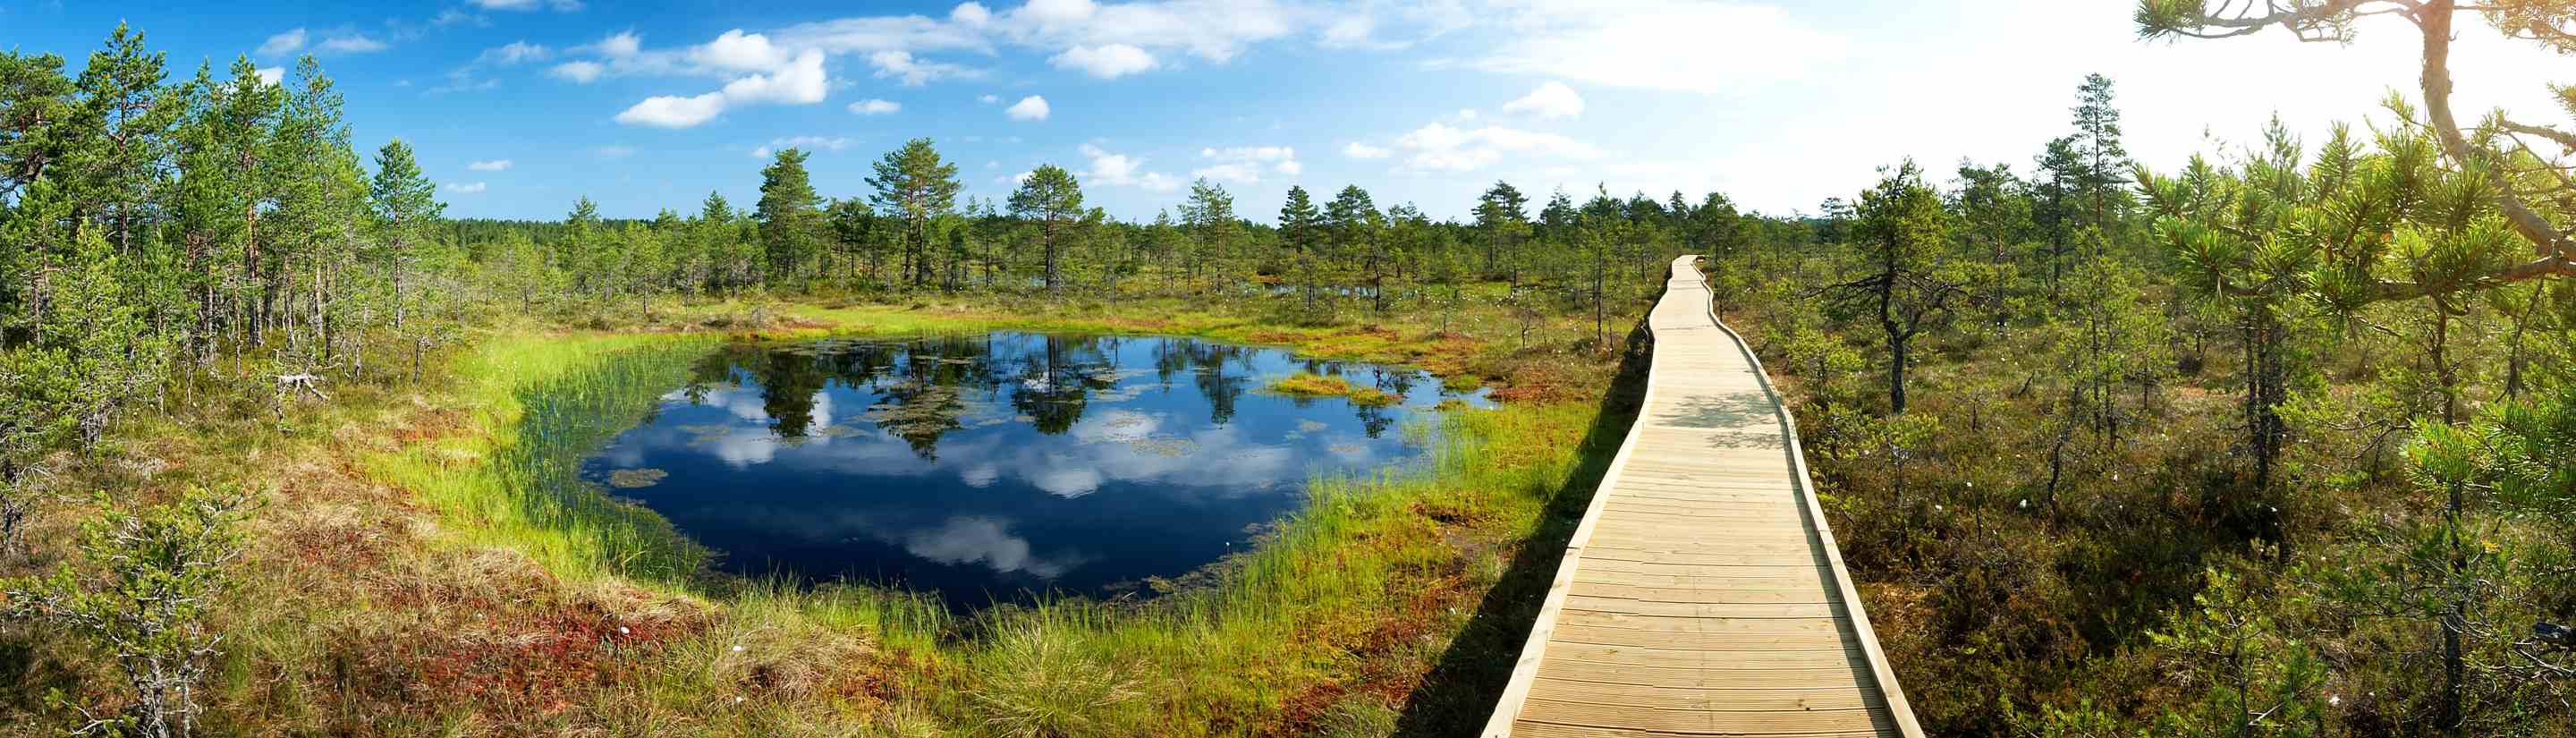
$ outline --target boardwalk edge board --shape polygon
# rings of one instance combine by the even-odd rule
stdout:
[[[1805,533],[1811,534],[1849,629],[1874,694],[1864,694],[1863,704],[1885,713],[1886,728],[1906,738],[1920,738],[1923,734],[1889,665],[1851,580],[1811,482],[1793,414],[1789,412],[1748,343],[1716,315],[1708,286],[1697,272],[1698,255],[1685,255],[1674,260],[1657,308],[1671,301],[1696,299],[1708,325],[1655,327],[1655,312],[1646,321],[1656,341],[1654,360],[1649,363],[1639,414],[1606,470],[1567,548],[1507,684],[1481,736],[1507,738],[1518,728],[1540,723],[1524,713],[1564,614],[1576,588],[1591,586],[1578,580],[1578,574],[1618,486],[1650,427],[1659,432],[1675,427],[1648,422],[1659,391],[1658,373],[1668,373],[1663,365],[1669,341],[1696,334],[1683,333],[1713,327],[1725,333],[1735,355],[1749,365],[1753,383],[1769,401],[1769,409],[1784,437],[1789,476],[1788,490],[1803,509]],[[1810,732],[1781,724],[1782,733],[1841,733],[1851,728],[1837,719]],[[1696,380],[1671,386],[1693,390],[1710,383]],[[1604,735],[1634,731],[1611,726],[1598,726]],[[1793,722],[1798,711],[1774,714]],[[1708,357],[1704,350],[1688,355]],[[1713,724],[1709,732],[1725,732]]]

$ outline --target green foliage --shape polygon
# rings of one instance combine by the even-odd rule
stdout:
[[[127,682],[126,703],[106,712],[64,703],[85,717],[75,733],[183,738],[195,732],[200,707],[198,695],[222,638],[207,624],[231,586],[233,563],[247,544],[239,525],[250,497],[242,492],[190,488],[175,501],[136,513],[113,510],[82,525],[81,546],[85,566],[57,568],[48,578],[1,581],[12,615],[39,620],[81,639],[118,665]],[[56,693],[48,699],[63,704],[67,698]]]

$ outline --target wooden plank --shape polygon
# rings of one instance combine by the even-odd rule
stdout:
[[[1683,738],[1689,736],[1728,735],[1755,738],[1764,738],[1772,736],[1806,738],[1867,738],[1875,736],[1896,736],[1901,734],[1890,731],[1868,731],[1765,733],[1743,733],[1723,734],[1704,731],[1696,732],[1664,732],[1589,726],[1564,725],[1534,721],[1517,721],[1511,728],[1511,735],[1532,738]]]
[[[1820,731],[1874,731],[1877,718],[1864,708],[1829,710],[1670,710],[1561,701],[1533,697],[1524,709],[1522,719],[1537,722],[1667,732],[1734,735]]]
[[[1625,705],[1666,710],[1760,710],[1867,709],[1880,704],[1873,693],[1847,685],[1839,688],[1716,688],[1672,687],[1598,682],[1555,678],[1542,675],[1532,693],[1554,701],[1614,705]]]
[[[1861,735],[1922,736],[1856,601],[1818,504],[1809,491],[1793,418],[1782,412],[1756,356],[1709,311],[1711,297],[1690,256],[1673,261],[1668,288],[1647,319],[1656,337],[1639,420],[1631,426],[1576,530],[1511,677],[1482,735],[1500,736]]]

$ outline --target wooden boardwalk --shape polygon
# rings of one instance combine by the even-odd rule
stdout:
[[[1507,688],[1482,735],[1599,738],[1618,736],[1922,736],[1876,640],[1809,484],[1794,426],[1742,339],[1716,321],[1693,255],[1673,261],[1667,290],[1648,318],[1655,342],[1644,405],[1574,534]]]

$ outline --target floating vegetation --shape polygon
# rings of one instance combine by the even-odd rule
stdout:
[[[1286,377],[1266,387],[1271,392],[1296,397],[1341,397],[1360,407],[1383,407],[1400,403],[1404,397],[1374,387],[1355,384],[1344,377],[1302,373]]]
[[[694,448],[704,447],[717,442],[733,433],[733,426],[718,424],[691,424],[676,427],[677,429],[688,436],[687,445]]]
[[[639,469],[621,469],[613,471],[608,475],[608,482],[610,486],[623,489],[632,489],[654,486],[669,475],[664,470],[656,468],[643,468]]]
[[[1197,442],[1189,439],[1170,436],[1149,436],[1122,441],[1130,448],[1140,453],[1171,457],[1187,456],[1196,452],[1200,446]]]

